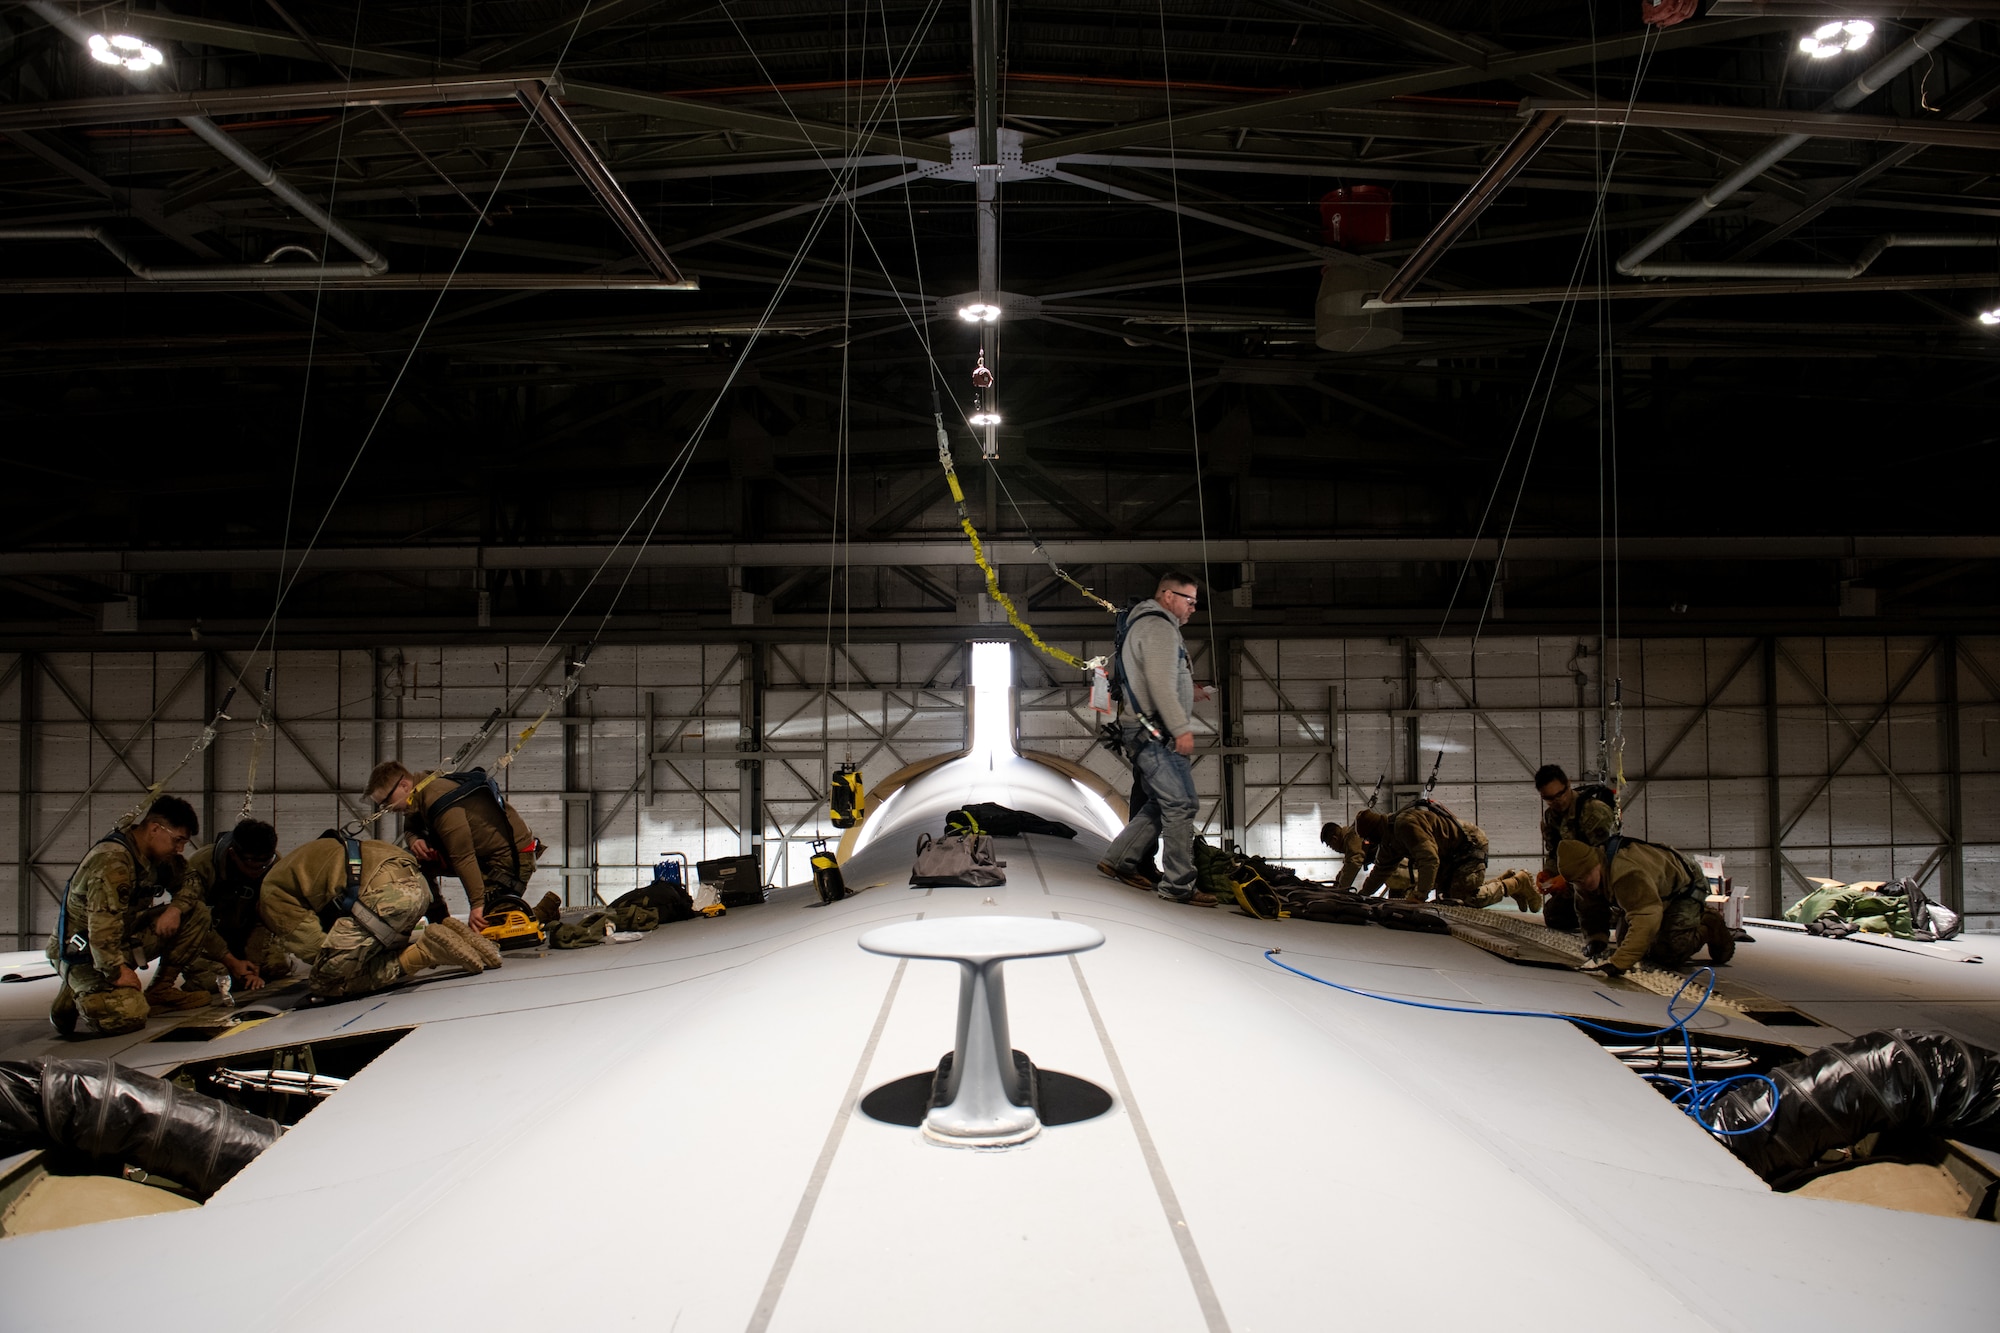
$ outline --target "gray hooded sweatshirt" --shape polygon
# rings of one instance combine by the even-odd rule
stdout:
[[[1123,651],[1125,675],[1133,698],[1141,712],[1156,719],[1169,739],[1191,731],[1194,690],[1190,663],[1183,643],[1180,625],[1158,601],[1149,599],[1132,607]]]

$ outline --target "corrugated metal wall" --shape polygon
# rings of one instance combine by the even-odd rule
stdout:
[[[1528,771],[1545,760],[1578,772],[1595,764],[1600,698],[1621,679],[1630,830],[1692,851],[1721,853],[1760,908],[1770,887],[1771,809],[1782,832],[1784,901],[1796,900],[1810,875],[1846,879],[1921,874],[1939,895],[1961,856],[1970,925],[2000,928],[2000,640],[1872,637],[1632,640],[1604,655],[1590,639],[1485,636],[1474,650],[1462,639],[1235,640],[1214,656],[1195,644],[1196,678],[1217,681],[1223,697],[1197,710],[1205,743],[1227,734],[1233,754],[1196,764],[1206,829],[1314,874],[1328,867],[1317,828],[1360,807],[1379,773],[1408,797],[1443,750],[1436,797],[1489,832],[1496,865],[1534,863],[1538,808]],[[897,767],[965,744],[963,644],[722,645],[599,648],[578,694],[546,722],[504,777],[512,800],[550,846],[547,886],[611,896],[638,881],[663,850],[697,859],[749,850],[756,833],[774,880],[799,881],[830,765],[853,756],[875,783]],[[54,896],[82,851],[193,745],[220,694],[247,667],[219,741],[171,782],[215,826],[234,822],[243,799],[266,663],[192,652],[47,654],[0,664],[0,850],[0,933],[35,938],[52,924]],[[275,823],[286,847],[357,815],[368,769],[389,756],[419,767],[441,762],[498,706],[529,687],[506,741],[556,696],[565,662],[532,649],[393,647],[277,654],[276,727],[259,745],[254,813]],[[1128,774],[1095,743],[1095,716],[1071,674],[1024,650],[1016,653],[1022,745],[1083,761],[1122,791]],[[1108,643],[1066,643],[1086,657]]]

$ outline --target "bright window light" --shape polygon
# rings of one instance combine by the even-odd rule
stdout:
[[[87,41],[92,58],[102,63],[120,66],[131,72],[143,72],[164,64],[164,56],[158,49],[140,39],[127,35],[113,35],[93,34]]]
[[[2000,306],[1979,313],[1978,319],[1981,324],[1989,326],[2000,325]]]
[[[976,427],[995,426],[1001,423],[1002,418],[997,412],[986,410],[981,410],[973,413],[968,419],[970,424]]]
[[[977,642],[972,645],[971,681],[973,689],[972,750],[975,755],[1010,756],[1016,754],[1012,733],[1013,662],[1011,644],[1004,642]]]
[[[1858,51],[1867,45],[1874,31],[1873,23],[1866,20],[1834,21],[1823,25],[1799,41],[1799,50],[1813,59],[1827,59],[1852,51]]]
[[[1002,312],[1000,307],[994,304],[983,302],[972,302],[960,307],[957,312],[960,318],[970,323],[992,323],[998,320]]]

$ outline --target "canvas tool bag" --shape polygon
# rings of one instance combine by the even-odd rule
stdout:
[[[990,835],[948,834],[935,838],[926,833],[920,836],[910,884],[919,887],[992,887],[1007,882],[1001,864],[995,860]]]

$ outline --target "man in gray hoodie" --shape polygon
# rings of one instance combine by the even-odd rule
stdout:
[[[1109,848],[1099,870],[1126,883],[1143,883],[1138,870],[1158,841],[1162,876],[1156,887],[1160,896],[1188,905],[1215,907],[1215,896],[1197,889],[1193,856],[1193,822],[1199,806],[1190,763],[1194,745],[1191,710],[1198,697],[1180,628],[1193,617],[1198,601],[1195,581],[1183,574],[1171,572],[1162,576],[1152,599],[1138,603],[1129,613],[1122,655],[1128,698],[1119,702],[1126,711],[1119,724],[1122,744],[1148,797]]]

